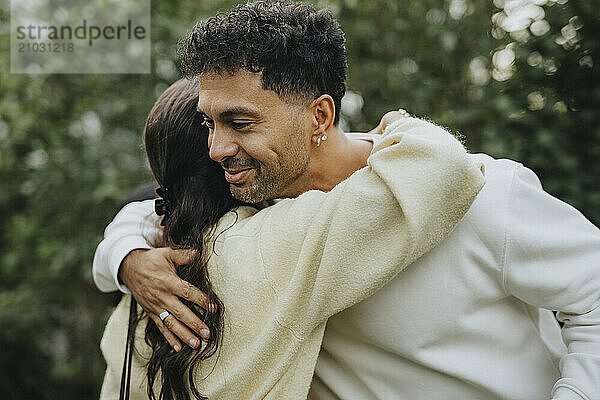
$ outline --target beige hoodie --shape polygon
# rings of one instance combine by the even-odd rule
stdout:
[[[393,123],[374,146],[366,166],[328,192],[309,191],[294,199],[287,199],[261,211],[248,207],[241,207],[225,215],[218,224],[216,232],[225,232],[218,236],[208,268],[216,292],[225,305],[223,342],[218,355],[202,362],[196,374],[201,393],[211,399],[306,399],[327,318],[370,296],[406,267],[447,237],[469,208],[484,183],[482,164],[474,161],[459,142],[446,131],[430,123],[414,118],[408,118]],[[108,366],[100,399],[117,399],[124,356],[130,296],[125,296],[108,321],[101,345]],[[146,399],[145,362],[150,350],[143,340],[145,320],[137,328],[131,387],[131,399]],[[147,202],[137,208],[141,217],[152,213],[152,202]]]

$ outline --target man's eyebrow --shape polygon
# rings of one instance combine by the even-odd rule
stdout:
[[[252,118],[258,119],[260,115],[258,112],[246,107],[239,106],[237,107],[233,107],[229,109],[222,111],[219,115],[220,120],[230,119],[237,116],[246,116]],[[197,105],[196,110],[198,112],[203,116],[208,118],[207,114],[200,109],[199,105]]]
[[[222,120],[232,118],[230,117],[244,116],[252,118],[258,119],[259,115],[258,112],[246,107],[233,107],[224,111],[219,114],[219,118]]]
[[[228,109],[224,111],[219,114],[219,118],[222,120],[231,118],[237,116],[245,116],[257,119],[259,118],[259,113],[249,108],[238,106],[240,107],[235,107]]]

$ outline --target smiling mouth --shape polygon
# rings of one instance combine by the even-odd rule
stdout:
[[[250,174],[253,169],[254,168],[247,168],[249,169],[235,170],[225,170],[225,178],[229,183],[234,184],[241,184]]]

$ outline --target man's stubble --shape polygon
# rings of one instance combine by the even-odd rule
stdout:
[[[254,159],[248,161],[256,167],[256,176],[254,181],[249,188],[239,188],[234,185],[230,185],[231,194],[237,199],[243,202],[254,204],[264,201],[285,197],[283,194],[296,180],[307,172],[310,158],[304,131],[304,126],[300,117],[298,114],[294,114],[291,128],[282,146],[278,149],[280,156],[278,162],[274,165],[265,165]]]

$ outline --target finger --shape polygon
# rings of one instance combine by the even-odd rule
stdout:
[[[402,109],[398,109],[397,111],[392,111],[385,114],[381,121],[381,133],[390,125],[394,122],[398,121],[398,120],[410,117],[410,115],[406,110]]]
[[[176,266],[182,265],[189,264],[192,259],[195,255],[197,253],[196,250],[190,249],[173,249],[166,247],[168,248],[163,248],[164,256],[169,260]]]
[[[180,279],[176,281],[172,280],[171,292],[176,295],[184,299],[192,302],[198,305],[204,309],[212,313],[216,312],[217,305],[209,301],[209,297],[203,292],[198,288],[187,281]]]
[[[168,303],[168,309],[171,314],[181,323],[186,326],[190,328],[200,335],[202,338],[207,339],[210,337],[210,331],[205,323],[195,314],[178,299]],[[171,329],[177,336],[182,337]]]
[[[185,343],[191,347],[195,349],[200,345],[199,339],[184,325],[176,319],[175,315],[171,314],[164,319],[163,323],[169,331],[175,335]]]
[[[148,314],[163,335],[167,341],[176,352],[179,352],[181,349],[181,343],[173,333],[166,327],[158,316],[154,314]]]
[[[375,134],[379,134],[383,133],[384,129],[383,122],[382,120],[377,126],[368,132],[368,133]]]

